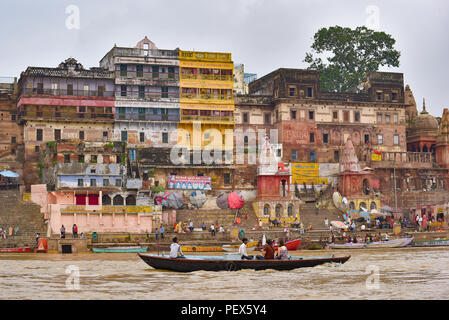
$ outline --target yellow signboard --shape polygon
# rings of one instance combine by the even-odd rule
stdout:
[[[371,156],[371,160],[374,161],[382,161],[382,158],[381,154],[372,153]]]
[[[314,183],[315,184],[324,184],[328,183],[328,179],[319,177],[319,163],[292,163],[291,171],[292,173],[292,183],[303,184],[303,183],[310,184]]]

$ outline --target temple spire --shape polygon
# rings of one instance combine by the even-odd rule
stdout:
[[[428,112],[426,110],[425,102],[425,98],[423,98],[423,112],[422,110],[421,114],[428,114]]]

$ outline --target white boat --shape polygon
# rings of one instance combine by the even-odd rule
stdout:
[[[335,244],[334,243],[327,245],[332,249],[358,249],[365,248],[366,244],[364,243],[353,243]]]
[[[408,245],[413,241],[413,237],[409,237],[411,238],[402,238],[386,241],[381,241],[369,243],[355,243],[333,244],[329,244],[329,248],[334,249],[350,249],[373,248],[387,248],[404,247]]]

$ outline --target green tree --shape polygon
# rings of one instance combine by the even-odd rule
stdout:
[[[367,72],[377,71],[380,66],[399,67],[400,52],[394,49],[396,40],[390,35],[383,32],[374,31],[363,26],[353,29],[335,26],[334,27],[322,28],[315,33],[314,38],[314,42],[311,47],[313,52],[307,53],[304,62],[309,64],[308,69],[320,71],[320,90],[326,92],[357,92],[357,87],[361,82],[365,80]]]

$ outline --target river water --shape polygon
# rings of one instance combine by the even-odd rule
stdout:
[[[290,271],[254,271],[244,270],[233,272],[205,272],[179,273],[152,269],[134,254],[97,254],[91,253],[72,255],[48,254],[0,254],[0,299],[134,299],[201,300],[208,299],[227,300],[240,299],[244,300],[313,299],[449,299],[449,248],[398,248],[396,249],[379,249],[335,250],[330,252],[338,256],[350,254],[352,258],[344,265],[328,264],[311,268],[303,268]],[[303,251],[294,255],[314,256],[327,255],[330,251]]]

